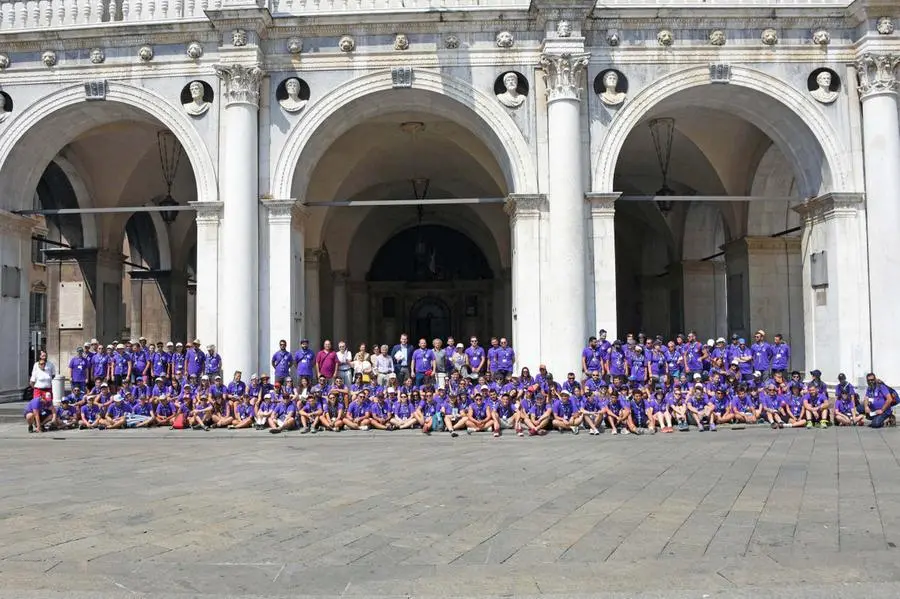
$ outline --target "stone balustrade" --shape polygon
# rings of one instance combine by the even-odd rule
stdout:
[[[204,19],[206,10],[221,8],[222,0],[21,0],[0,1],[0,32],[35,29],[93,25],[111,22],[145,22]]]
[[[223,0],[0,0],[0,32],[93,25],[112,22],[142,22],[187,21],[205,19],[205,11],[221,9]],[[464,10],[468,11],[508,9],[528,10],[529,0],[268,0],[268,8],[274,16],[306,16],[315,14],[390,13],[409,13],[448,10]]]

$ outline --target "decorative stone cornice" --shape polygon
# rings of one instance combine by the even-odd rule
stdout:
[[[859,93],[862,100],[874,95],[885,93],[895,93],[898,88],[898,80],[896,74],[897,67],[900,63],[900,56],[888,54],[884,55],[874,55],[866,52],[856,63],[856,67],[859,79]]]
[[[549,102],[566,99],[580,101],[585,84],[586,69],[590,59],[590,54],[586,53],[569,54],[571,53],[557,54],[546,53],[541,56],[540,65],[544,72],[547,97]]]
[[[223,82],[225,90],[224,95],[226,102],[226,107],[237,104],[248,104],[258,108],[259,104],[259,98],[260,84],[265,73],[261,68],[255,65],[249,67],[238,64],[219,64],[214,66],[217,75]]]
[[[307,265],[311,267],[318,264],[323,254],[323,250],[319,248],[305,248],[304,253],[304,261]]]
[[[615,210],[615,201],[623,194],[620,192],[611,192],[607,193],[601,192],[589,192],[585,194],[585,201],[589,203],[592,217],[610,217],[614,216]]]
[[[545,194],[509,194],[503,208],[513,221],[524,217],[529,218],[538,218],[540,214],[548,209],[547,199]]]
[[[198,226],[210,226],[219,224],[222,216],[224,202],[206,202],[196,201],[188,203],[196,209],[196,222]]]
[[[305,222],[308,217],[308,209],[297,201],[292,199],[282,200],[268,199],[264,199],[260,201],[267,210],[267,219],[270,224],[288,224],[301,223]]]
[[[792,209],[799,214],[803,220],[805,225],[808,225],[838,218],[854,218],[864,203],[864,195],[860,193],[827,193],[820,196],[808,199]]]

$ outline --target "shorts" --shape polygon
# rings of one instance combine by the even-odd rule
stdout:
[[[513,428],[512,419],[513,418],[499,418],[500,428],[503,429],[511,429]]]

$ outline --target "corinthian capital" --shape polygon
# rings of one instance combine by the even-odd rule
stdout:
[[[246,67],[242,65],[234,64],[232,65],[215,65],[216,74],[223,81],[225,90],[224,94],[226,106],[239,103],[250,104],[258,108],[260,84],[265,72],[257,66]]]
[[[560,99],[571,99],[580,100],[585,84],[585,76],[590,54],[586,53],[564,53],[562,54],[543,54],[540,61],[541,67],[544,72],[544,78],[549,102]]]
[[[880,93],[892,93],[898,90],[898,80],[895,72],[900,64],[900,56],[888,55],[874,55],[867,53],[858,60],[856,65],[859,81],[859,92],[861,98]]]

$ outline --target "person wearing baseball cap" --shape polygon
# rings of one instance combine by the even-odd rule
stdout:
[[[85,354],[84,347],[76,347],[75,354],[70,360],[68,365],[72,389],[79,388],[82,390],[86,389],[88,377],[90,373],[90,364],[89,359]]]
[[[190,347],[186,351],[186,358],[185,360],[187,376],[200,376],[204,371],[205,354],[203,353],[199,339],[194,339]]]

